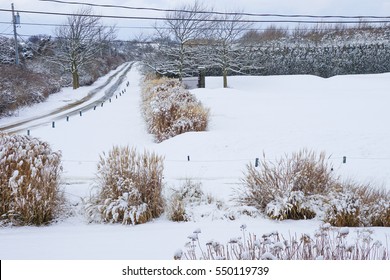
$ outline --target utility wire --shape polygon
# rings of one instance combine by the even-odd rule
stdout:
[[[293,18],[314,18],[327,19],[331,18],[352,19],[390,19],[390,16],[359,15],[350,16],[344,15],[319,15],[297,14],[284,14],[262,13],[231,12],[207,11],[196,11],[181,9],[166,9],[146,7],[137,7],[120,5],[104,4],[99,4],[84,2],[75,2],[55,0],[38,0],[44,2],[49,2],[65,4],[78,5],[83,5],[95,7],[111,8],[115,8],[135,10],[142,10],[162,12],[180,12],[185,13],[206,14],[242,16],[261,17],[270,17]]]
[[[69,24],[47,23],[46,23],[24,22],[19,25],[24,26],[22,25],[31,26],[46,26],[55,27],[70,26]],[[115,25],[115,28],[120,29],[156,29],[156,27],[150,26],[119,26]],[[272,26],[271,25],[271,29],[266,27],[258,28],[254,27],[248,28],[243,28],[243,30],[262,31],[269,31],[267,30],[273,31]],[[281,27],[283,28],[278,28],[274,31],[283,31],[295,30],[297,28],[291,28],[287,27],[285,28]],[[304,28],[298,27],[299,28],[296,30],[302,31],[310,31],[314,29],[312,28]],[[326,28],[327,31],[338,30],[340,30],[340,28],[336,26],[337,27],[332,27]],[[212,30],[217,28],[209,28],[200,27],[194,29],[201,30]],[[9,25],[9,22],[1,21],[0,20],[0,24],[7,24],[10,26],[7,28],[12,27],[12,25]],[[157,28],[159,29],[165,29],[167,30],[171,28],[162,26]],[[354,28],[359,28],[359,26],[355,26],[357,27],[351,27]]]
[[[68,24],[45,23],[24,22],[19,25],[24,26],[47,26],[54,27],[71,26]],[[152,30],[156,29],[156,27],[150,26],[115,26],[116,29],[139,29]],[[267,30],[274,31],[271,29],[266,27],[258,28],[253,27],[249,28],[243,28],[243,30],[248,31],[269,31]],[[291,28],[285,27],[287,28],[276,29],[276,31],[294,31],[295,29],[296,28]],[[325,29],[327,30],[325,31],[331,31],[338,30],[341,28],[335,27],[330,27]],[[314,29],[310,28],[300,28],[300,27],[296,30],[301,31],[310,31]],[[194,29],[201,30],[212,30],[216,28],[207,28],[200,27]],[[157,28],[160,30],[168,30],[171,28],[162,26]],[[0,24],[9,24],[9,22],[0,21]],[[13,26],[11,24],[8,28]],[[355,28],[359,28],[357,25]],[[6,30],[2,31],[6,33]],[[355,27],[350,27],[353,28]]]
[[[0,32],[0,34],[7,32],[12,26],[12,24],[6,23],[10,25],[8,26],[4,29],[4,30]]]
[[[146,20],[165,21],[169,20],[178,21],[196,21],[199,19],[185,18],[176,18],[156,17],[134,16],[103,15],[85,14],[70,13],[66,13],[43,11],[19,10],[17,11],[21,13],[38,14],[64,16],[94,17],[106,18],[117,19],[142,20]],[[201,21],[208,22],[230,22],[253,23],[290,23],[313,24],[358,24],[363,22],[360,20],[349,20],[345,21],[335,20],[328,21],[308,20],[288,20],[290,19],[282,20],[254,20],[242,19],[238,20],[230,19],[205,19]],[[380,20],[365,20],[364,23],[374,23],[379,24],[390,23],[390,17],[384,17]],[[7,9],[0,9],[0,12],[10,12],[13,10]]]

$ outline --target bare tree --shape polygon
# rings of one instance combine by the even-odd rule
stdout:
[[[241,66],[239,65],[240,59],[236,56],[242,53],[237,47],[240,45],[237,42],[238,38],[252,25],[244,21],[243,22],[242,14],[238,13],[226,13],[219,16],[215,19],[215,23],[213,27],[216,47],[215,48],[216,54],[214,60],[215,64],[221,68],[223,77],[223,88],[228,86],[227,80],[227,76],[229,71],[240,72]]]
[[[102,53],[102,48],[106,46],[105,42],[112,40],[114,33],[112,29],[102,25],[100,17],[92,15],[92,8],[82,8],[73,15],[68,17],[66,23],[56,29],[56,35],[58,38],[58,53],[56,56],[55,62],[59,63],[65,70],[71,73],[72,77],[73,88],[76,89],[80,86],[79,77],[80,73],[80,69],[90,62],[95,57]]]
[[[199,1],[195,1],[193,5],[184,5],[179,9],[167,14],[164,28],[165,27],[167,31],[167,34],[158,29],[157,29],[161,37],[164,38],[168,37],[178,46],[176,50],[170,51],[170,55],[176,57],[176,62],[177,74],[181,81],[185,70],[184,68],[186,64],[186,59],[191,56],[191,41],[200,40],[207,32],[209,28],[209,19],[211,18],[211,14],[206,12],[206,8]]]

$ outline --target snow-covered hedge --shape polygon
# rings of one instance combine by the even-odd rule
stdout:
[[[203,107],[200,101],[198,101],[194,95],[184,88],[178,80],[162,78],[163,79],[145,79],[142,92],[143,94],[142,103],[143,113],[149,132],[155,136],[156,141],[160,142],[177,135],[191,131],[203,131],[207,129],[209,114],[209,110]]]
[[[10,223],[16,225],[40,225],[49,223],[58,215],[63,201],[63,196],[59,189],[61,166],[61,153],[52,151],[49,144],[38,139],[26,136],[14,135],[0,134],[0,223]]]
[[[134,149],[127,147],[114,147],[106,154],[101,155],[97,170],[97,194],[93,195],[85,205],[86,213],[90,221],[99,222],[130,224],[141,224],[160,216],[163,211],[164,203],[162,195],[163,158],[153,153],[145,152],[141,155]]]
[[[348,228],[333,228],[328,224],[324,224],[316,231],[314,235],[304,234],[300,236],[292,235],[287,239],[281,234],[275,231],[261,234],[252,234],[248,233],[245,225],[241,225],[242,236],[232,238],[225,244],[214,240],[208,241],[205,245],[200,243],[199,236],[202,230],[198,229],[188,236],[189,241],[184,250],[178,250],[173,257],[180,260],[196,260],[200,259],[207,260],[390,260],[390,251],[388,246],[382,244],[378,241],[374,241],[369,230],[362,230],[358,231],[352,237]]]
[[[381,73],[390,71],[390,46],[389,42],[390,34],[388,25],[357,28],[340,25],[336,27],[322,30],[310,29],[301,30],[297,29],[291,32],[284,30],[274,36],[270,34],[276,31],[275,26],[262,34],[260,31],[251,30],[231,46],[225,57],[229,62],[228,75],[280,75],[309,74],[324,77],[329,77],[337,75]],[[181,67],[183,76],[197,76],[199,66],[205,67],[206,75],[211,76],[223,75],[223,68],[219,64],[220,57],[223,47],[216,45],[214,38],[210,37],[210,44],[195,44],[186,46],[188,55]],[[152,71],[162,73],[166,75],[178,75],[179,69],[177,55],[180,51],[180,44],[175,44],[167,40],[165,44],[161,41],[153,54],[144,57],[144,65]]]

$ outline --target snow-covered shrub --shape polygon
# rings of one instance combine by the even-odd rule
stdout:
[[[310,219],[315,218],[316,214],[312,209],[310,204],[310,200],[307,201],[307,199],[302,191],[292,191],[286,194],[286,196],[282,197],[277,197],[272,201],[267,204],[265,211],[268,217],[278,220],[291,219],[299,220],[300,219]]]
[[[162,78],[164,79],[145,80],[143,87],[143,100],[142,102],[143,114],[147,124],[149,132],[153,134],[158,142],[159,142],[180,134],[191,131],[203,131],[207,129],[209,114],[209,110],[204,108],[194,95],[184,88],[178,80]]]
[[[329,194],[328,205],[328,209],[325,216],[325,221],[334,226],[347,226],[351,227],[366,226],[390,226],[390,194],[388,191],[376,189],[369,185],[361,185],[351,182],[349,182],[342,185],[342,188]]]
[[[170,199],[168,206],[167,211],[168,218],[172,221],[177,222],[188,221],[187,213],[186,212],[185,205],[183,200],[178,194],[174,194]]]
[[[86,212],[91,221],[128,224],[141,224],[160,216],[163,211],[164,203],[162,195],[163,158],[153,153],[146,152],[139,154],[134,148],[124,147],[114,147],[107,155],[103,153],[100,158],[97,169],[97,181],[98,193],[90,198],[86,205]]]
[[[358,194],[362,203],[362,219],[365,226],[370,226],[390,227],[390,191],[383,189],[379,189],[374,187],[369,184],[364,185],[359,185],[352,187],[353,191]]]
[[[375,203],[370,204],[370,205],[367,211],[369,215],[370,219],[370,226],[389,227],[390,227],[390,196],[388,193],[387,196],[381,198]]]
[[[355,227],[362,225],[362,203],[358,195],[352,191],[348,190],[348,191],[337,192],[333,194],[331,199],[329,203],[329,208],[326,213],[325,221],[329,222],[331,225],[340,227],[344,226]]]
[[[217,219],[225,219],[224,208],[223,202],[215,199],[209,194],[204,193],[201,182],[196,182],[190,179],[187,179],[180,188],[171,190],[168,196],[166,208],[167,218],[173,221],[195,221],[199,218],[211,217],[212,220]]]
[[[21,68],[14,65],[0,65],[0,99],[1,103],[0,108],[0,115],[7,115],[11,112],[21,107],[44,101],[50,94],[59,91],[60,88],[57,82],[50,81],[48,74],[38,74],[26,68]]]
[[[242,205],[253,206],[270,217],[276,219],[305,219],[314,218],[317,207],[321,207],[322,196],[326,194],[337,186],[337,181],[332,173],[331,168],[325,161],[325,153],[317,154],[311,151],[305,149],[297,153],[292,154],[292,156],[285,156],[273,163],[264,158],[259,163],[259,167],[256,167],[251,164],[247,165],[247,169],[245,176],[242,180],[242,188],[238,190],[235,199]]]
[[[0,222],[7,223],[11,223],[15,225],[40,225],[50,223],[59,213],[61,204],[63,201],[63,197],[59,189],[61,166],[61,153],[52,151],[49,144],[38,139],[27,136],[0,134]]]
[[[14,48],[14,44],[11,39],[8,38],[3,36],[0,36],[0,64],[10,64],[14,63],[15,57],[15,53],[14,55],[15,50]]]
[[[191,179],[187,179],[183,185],[177,190],[173,190],[167,202],[167,215],[170,220],[175,221],[189,221],[190,219],[188,211],[188,207],[192,208],[202,203],[205,199],[205,195],[201,188],[201,183],[192,181]]]
[[[245,225],[241,225],[242,236],[232,238],[225,244],[214,240],[208,241],[205,245],[201,245],[199,238],[200,230],[197,230],[189,236],[189,242],[185,245],[185,249],[177,251],[174,256],[175,259],[184,260],[195,260],[199,259],[212,260],[390,260],[390,254],[389,248],[383,245],[378,241],[374,241],[371,236],[372,232],[367,230],[357,231],[356,236],[352,237],[348,228],[333,228],[328,224],[324,224],[316,231],[314,235],[304,234],[300,236],[292,235],[287,239],[281,234],[275,231],[262,234],[252,234],[248,233]]]

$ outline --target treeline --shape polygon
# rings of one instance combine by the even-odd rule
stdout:
[[[331,46],[326,44],[309,45],[302,45],[298,44],[292,45],[284,45],[271,42],[267,44],[256,46],[245,47],[239,50],[237,56],[251,58],[247,67],[242,67],[242,74],[261,75],[278,75],[311,74],[327,78],[335,75],[358,74],[381,73],[390,71],[390,65],[388,62],[390,58],[390,45],[386,43],[354,43],[342,45],[335,45]],[[219,74],[214,68],[209,74]]]
[[[156,28],[156,35],[154,41],[154,51],[143,58],[145,70],[159,73],[166,76],[179,78],[197,75],[200,67],[205,68],[206,75],[223,76],[223,86],[227,87],[227,75],[280,75],[309,74],[324,77],[349,74],[363,74],[389,72],[390,66],[388,62],[390,57],[390,24],[377,25],[362,22],[356,25],[336,24],[338,25],[322,24],[306,27],[301,26],[292,29],[270,26],[264,29],[255,28],[246,22],[239,14],[213,15],[205,19],[207,9],[198,3],[191,6],[184,6],[174,13],[167,13],[166,18],[162,25]]]
[[[349,74],[364,74],[390,72],[390,26],[367,28],[347,27],[336,29],[315,29],[302,31],[296,30],[292,32],[285,29],[277,29],[273,27],[262,31],[251,31],[246,33],[238,40],[233,43],[228,51],[229,63],[228,75],[280,75],[309,74],[324,77]],[[223,69],[215,61],[220,55],[221,50],[215,41],[194,41],[187,45],[189,49],[186,56],[186,62],[183,68],[184,76],[192,76],[198,74],[198,67],[205,67],[206,75],[221,76]],[[175,55],[168,55],[179,51],[179,46],[171,42],[170,44],[160,43],[153,56],[155,68],[153,70],[168,76],[178,76],[175,67]],[[146,61],[149,66],[153,65]]]

